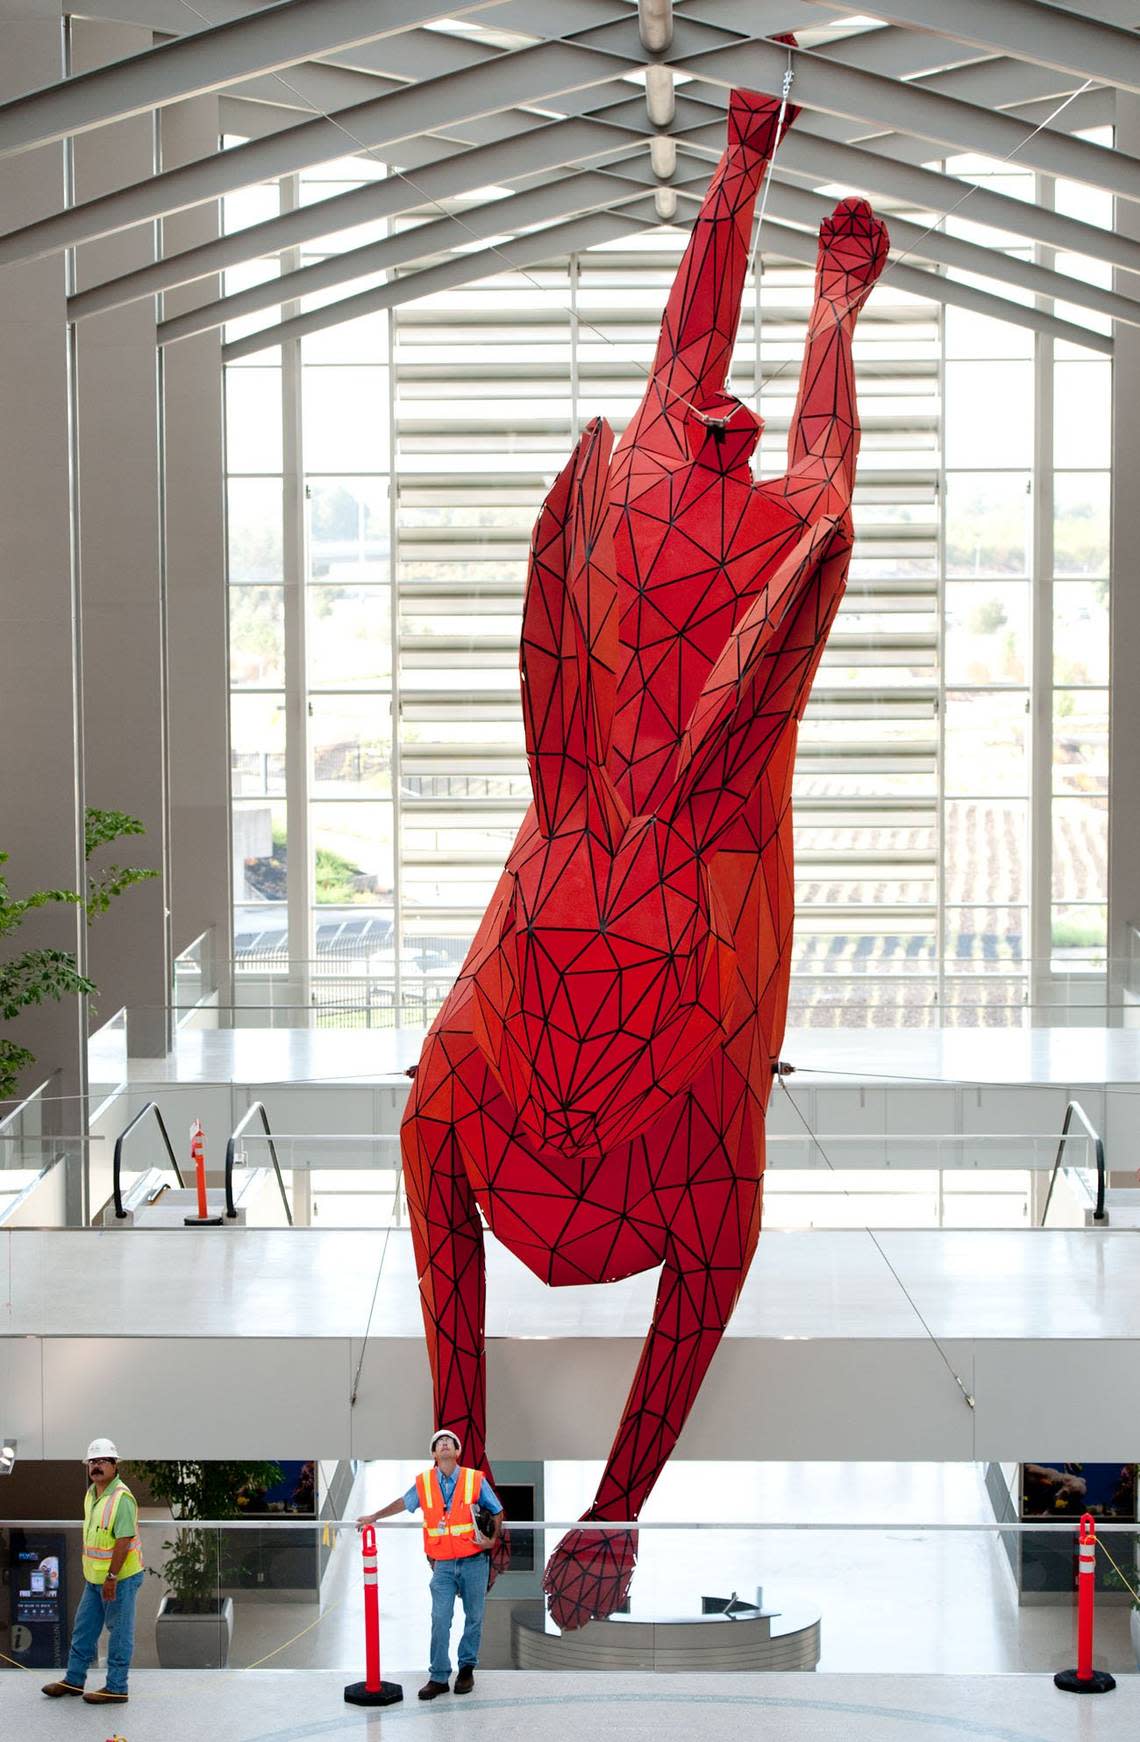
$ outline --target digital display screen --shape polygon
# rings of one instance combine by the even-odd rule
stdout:
[[[1021,1466],[1021,1520],[1075,1521],[1086,1512],[1097,1518],[1115,1521],[1130,1521],[1136,1518],[1136,1465],[1081,1463],[1034,1464],[1026,1463]]]
[[[535,1490],[533,1485],[522,1483],[495,1483],[495,1491],[502,1504],[506,1523],[510,1525],[512,1518],[529,1519],[535,1517]],[[511,1529],[511,1568],[515,1571],[533,1571],[535,1564],[535,1531]]]

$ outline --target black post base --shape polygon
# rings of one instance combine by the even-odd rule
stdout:
[[[365,1682],[361,1681],[350,1685],[343,1690],[345,1702],[360,1706],[386,1706],[401,1702],[403,1698],[402,1685],[394,1682],[382,1681],[378,1690],[369,1691]]]
[[[1079,1677],[1076,1669],[1057,1672],[1054,1676],[1054,1685],[1061,1690],[1081,1694],[1097,1694],[1106,1693],[1115,1689],[1116,1683],[1115,1679],[1109,1672],[1093,1670],[1090,1676],[1083,1679]]]
[[[196,1215],[184,1217],[184,1224],[188,1226],[222,1226],[225,1219],[220,1215],[201,1217]]]

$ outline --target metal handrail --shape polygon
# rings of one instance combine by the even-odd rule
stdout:
[[[850,1535],[899,1531],[898,1517],[881,1520],[810,1520],[720,1521],[705,1519],[668,1520],[622,1519],[590,1520],[590,1530],[658,1533],[681,1530],[700,1533],[747,1532],[751,1534],[841,1532]],[[313,1513],[213,1519],[145,1517],[139,1521],[139,1530],[169,1530],[174,1521],[179,1531],[290,1532],[308,1528],[321,1531],[356,1533],[358,1528],[355,1518],[323,1518]],[[916,1521],[907,1524],[907,1532],[948,1536],[969,1534],[1006,1536],[1053,1534],[1060,1540],[1066,1529],[1075,1533],[1079,1520],[1071,1515],[1032,1520]],[[81,1530],[83,1519],[0,1518],[0,1529]],[[538,1518],[507,1518],[509,1530],[582,1530],[583,1519]],[[1096,1518],[1097,1535],[1118,1534],[1136,1537],[1137,1522]],[[397,1517],[376,1521],[376,1530],[420,1531],[423,1523],[404,1512]]]
[[[183,1189],[185,1183],[160,1108],[156,1102],[150,1100],[139,1111],[116,1139],[113,1157],[113,1194],[116,1219],[126,1219],[127,1213],[123,1206],[121,1187],[121,1160],[124,1144],[135,1128],[148,1114],[153,1113],[157,1121],[158,1127],[179,1187]]]
[[[1093,1141],[1097,1176],[1096,1198],[1093,1219],[1098,1223],[1106,1220],[1105,1209],[1106,1175],[1104,1143],[1079,1102],[1071,1099],[1067,1104],[1056,1158],[1054,1163],[1040,1225],[1045,1225],[1058,1172],[1062,1162],[1074,1115],[1083,1126],[1088,1137]]]
[[[293,1225],[293,1218],[282,1176],[274,1139],[263,1102],[257,1101],[251,1105],[228,1140],[225,1161],[225,1214],[228,1219],[236,1219],[237,1211],[233,1196],[233,1173],[237,1143],[255,1114],[259,1115],[268,1144],[289,1227]]]

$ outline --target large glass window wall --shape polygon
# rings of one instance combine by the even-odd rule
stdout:
[[[364,962],[382,988],[353,1010],[330,1006],[327,1020],[385,1022],[430,1017],[462,958],[529,799],[518,696],[517,647],[528,538],[537,508],[583,420],[601,411],[620,433],[636,403],[684,235],[658,230],[523,273],[505,271],[264,353],[227,371],[236,954]],[[1082,348],[896,290],[888,273],[861,320],[856,344],[863,436],[855,514],[859,538],[846,596],[803,724],[796,780],[797,925],[791,1019],[819,1024],[1024,1022],[1044,976],[1071,974],[1104,957],[1107,801],[1107,657],[1110,362]],[[775,262],[765,269],[759,320],[748,290],[732,376],[739,393],[763,386],[762,476],[782,471],[811,291],[811,273]],[[254,222],[271,202],[318,199],[380,169],[356,158],[227,203],[227,222]],[[1107,223],[1092,194],[976,158],[948,167],[1014,197],[1039,198]],[[1089,261],[1050,257],[956,217],[953,232],[1082,277],[1095,276]],[[235,284],[320,259],[347,244],[338,236],[246,270]]]

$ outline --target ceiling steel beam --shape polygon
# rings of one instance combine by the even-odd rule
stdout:
[[[402,306],[431,294],[475,282],[503,268],[526,269],[586,248],[658,227],[651,199],[617,213],[596,215],[540,231],[492,249],[476,250],[403,277],[392,283],[230,343],[222,348],[223,361],[232,363],[293,338],[330,328],[374,311]],[[947,279],[938,274],[893,263],[888,268],[893,285],[904,292],[947,305],[957,306],[1074,343],[1104,355],[1112,355],[1112,340],[1068,322]],[[770,254],[813,266],[818,248],[815,236],[774,222],[769,233]],[[699,204],[701,193],[681,190],[681,199],[691,208]]]
[[[836,8],[826,4],[808,4],[801,0],[685,0],[682,16],[688,19],[714,22],[722,28],[734,30],[743,37],[764,36],[830,25],[835,21]]]
[[[940,74],[967,65],[985,64],[986,51],[929,34],[890,26],[885,26],[872,32],[859,32],[815,45],[813,51],[834,64],[853,64],[864,67],[871,66],[881,75],[901,79],[911,79]]]
[[[917,87],[1008,112],[1033,123],[1050,119],[1048,115],[1077,90],[1078,80],[1072,75],[1001,56],[989,56],[943,70],[926,72],[916,78]],[[1060,131],[1071,132],[1096,123],[1095,104],[1114,101],[1113,94],[1099,87],[1074,98],[1056,116],[1052,124]],[[898,134],[835,121],[828,131],[853,143],[869,143],[873,140],[901,140]],[[913,41],[941,42],[940,38],[925,38],[915,32],[901,32]],[[882,36],[894,36],[894,30],[875,32],[876,48]],[[864,43],[863,58],[868,56],[865,37],[846,40]],[[1041,102],[1040,109],[1028,110],[1020,106]],[[874,71],[882,71],[876,54]],[[828,59],[837,59],[833,51],[828,50]]]
[[[249,101],[266,103],[282,108],[310,117],[316,108],[327,112],[403,88],[404,81],[310,59],[291,68],[286,79],[276,72],[267,72],[227,88],[226,95]]]
[[[393,177],[247,228],[79,293],[68,305],[74,319],[156,291],[368,221],[373,221],[495,182],[589,158],[634,142],[633,131],[584,120],[552,123],[522,138],[476,149],[418,167],[408,181],[397,172]],[[906,165],[862,148],[835,144],[812,135],[801,124],[784,139],[777,161],[777,179],[790,172],[819,183],[836,182],[873,197],[886,195],[935,212],[948,213],[967,195],[970,219],[1001,231],[1021,235],[1065,252],[1085,255],[1140,272],[1140,244],[1124,236],[931,170]],[[718,157],[723,146],[723,119],[679,136],[680,143]],[[1081,291],[1067,300],[1081,302]]]
[[[131,23],[179,38],[196,31],[198,23],[184,0],[102,0],[85,0],[82,17],[118,23]],[[207,0],[211,23],[218,24],[242,20],[259,11],[267,10],[277,0]]]
[[[438,0],[386,0],[381,8],[372,0],[284,0],[279,4],[232,22],[213,26],[20,97],[0,106],[0,156],[38,146],[205,92],[225,88],[250,76],[285,67],[347,44],[413,28],[449,15],[470,13],[488,5],[489,0],[459,0],[457,5]]]
[[[622,213],[603,213],[581,218],[490,247],[474,250],[361,294],[277,324],[222,346],[223,362],[232,363],[292,339],[327,329],[378,310],[391,308],[446,289],[458,287],[502,271],[525,270],[656,225],[652,195]]]
[[[795,100],[801,106],[911,134],[957,152],[979,153],[999,158],[1016,156],[1018,165],[1104,188],[1131,200],[1140,200],[1140,159],[1048,130],[1037,131],[1010,116],[849,65],[837,67],[818,55],[801,50],[795,53]],[[780,44],[751,42],[725,50],[714,50],[673,63],[676,70],[729,87],[741,85],[779,95],[788,54]]]
[[[943,158],[953,158],[960,153],[881,124],[853,126],[832,116],[817,111],[807,119],[807,126],[815,135],[843,143],[866,145],[901,161],[921,165],[929,165]],[[1080,131],[1084,124],[1096,125],[1096,112],[1082,108],[1092,99],[1099,101],[1099,92],[1089,91],[1073,101],[1049,124],[1053,137],[1064,137]],[[1018,155],[995,158],[994,163],[1010,162],[1013,171],[1031,166],[1021,164]],[[1041,119],[1058,105],[1055,101],[1041,106]],[[1025,119],[1016,107],[1007,112],[1016,119]],[[1081,119],[1082,115],[1090,115],[1094,118],[1087,123]]]
[[[1038,66],[1004,56],[996,56],[936,73],[917,81],[922,88],[990,107],[1008,109],[1020,102],[1049,99],[1059,102],[1080,88],[1081,81],[1072,74]]]
[[[981,245],[908,221],[892,213],[887,220],[893,256],[911,256],[977,276],[988,277],[1035,295],[1086,308],[1133,325],[1140,325],[1140,301]],[[834,201],[773,179],[766,211],[777,221],[788,222],[816,234],[821,223],[834,211]]]
[[[948,279],[938,273],[891,262],[886,269],[891,286],[906,293],[970,311],[1040,332],[1044,335],[1111,356],[1113,351],[1112,339],[1038,310]],[[814,267],[818,248],[817,239],[808,233],[774,222],[769,233],[767,253]]]
[[[873,15],[894,24],[912,28],[1063,71],[1140,92],[1140,42],[1131,31],[1033,0],[920,0],[877,0]],[[844,13],[860,13],[864,9],[852,0],[836,0],[835,9]]]
[[[353,146],[381,151],[386,145],[421,134],[425,118],[438,127],[473,116],[493,113],[518,102],[537,104],[584,85],[601,84],[629,69],[627,59],[568,44],[549,42],[420,85],[410,86],[336,113],[308,121],[85,202],[0,237],[0,264],[34,258],[197,204],[263,180],[298,171],[350,152]]]
[[[424,108],[429,106],[433,124],[443,128],[476,118],[508,124],[511,103],[550,103],[615,79],[632,64],[624,55],[600,55],[584,73],[580,61],[592,51],[565,43],[548,44],[502,56],[426,85],[410,87],[352,107],[330,123],[321,119],[282,129],[270,137],[77,207],[0,239],[0,261],[22,259],[139,222],[260,179],[344,154],[352,146],[337,121],[371,146],[394,145],[420,135]],[[970,127],[969,149],[979,149],[978,128],[991,124],[1007,128],[1002,142],[1024,143],[1032,131],[1009,117],[856,69],[829,65],[825,56],[800,53],[796,96],[817,104],[818,125],[836,115],[834,81],[857,88],[858,100],[840,104],[845,114],[856,108],[862,121],[896,127],[898,104],[935,104],[938,112],[923,110],[924,139],[955,130],[956,146]],[[735,43],[725,49],[723,29],[711,32],[694,17],[686,40],[717,40],[722,46],[690,56],[685,70],[716,82],[701,88],[718,96],[730,82],[760,82],[766,68],[784,70],[785,50],[766,43]],[[1080,142],[1039,134],[1032,146],[1039,151],[1080,149],[1081,165],[1067,159],[1059,173],[1072,174],[1084,165],[1087,180],[1095,164],[1098,181],[1128,181],[1130,197],[1140,197],[1136,161]],[[628,18],[625,33],[636,30],[636,19]],[[614,117],[623,112],[619,97]],[[525,137],[519,141],[525,159]]]
[[[503,182],[508,175],[539,174],[639,144],[636,134],[598,122],[571,120],[545,124],[524,136],[465,151],[422,165],[405,175],[398,169],[386,178],[301,207],[158,260],[136,270],[92,286],[68,299],[69,318],[79,319],[305,243]]]
[[[1019,101],[1008,110],[1019,118],[1032,124],[1047,123],[1067,132],[1078,133],[1094,127],[1115,125],[1116,114],[1116,92],[1106,87],[1095,87],[1078,92],[1055,122],[1051,120],[1056,108],[1055,99]]]
[[[802,117],[783,139],[776,159],[775,178],[790,174],[810,181],[814,186],[833,185],[871,197],[884,196],[904,201],[915,208],[945,214],[960,208],[963,217],[1001,232],[1019,235],[1067,253],[1080,254],[1140,273],[1140,241],[990,189],[984,185],[884,155],[882,151],[838,142],[815,133],[813,120]],[[679,136],[683,148],[700,150],[715,160],[723,149],[724,119],[719,115]]]
[[[513,105],[546,103],[584,87],[612,80],[642,65],[636,18],[624,13],[618,21],[594,30],[590,46],[552,41],[439,74],[434,80],[397,90],[379,98],[273,132],[216,158],[203,159],[53,215],[0,238],[0,264],[33,258],[202,202],[238,188],[351,152],[355,137],[374,150],[422,133],[425,107],[430,112],[433,131],[500,113]],[[732,39],[725,31],[700,25],[679,32],[678,41],[690,47],[723,46]],[[584,13],[572,10],[567,19],[580,27]],[[613,42],[619,52],[607,53],[606,42]]]
[[[1140,273],[1140,243],[1108,230],[947,174],[892,159],[863,147],[845,145],[795,130],[785,138],[777,158],[778,167],[810,178],[817,183],[838,183],[861,193],[899,198],[918,208],[947,214],[956,207],[973,222],[1031,239],[1064,251],[1082,254]]]
[[[167,343],[349,283],[381,271],[390,271],[470,244],[597,210],[615,208],[645,196],[645,180],[626,180],[615,165],[615,171],[585,171],[464,211],[461,216],[446,216],[354,249],[343,251],[161,322],[157,328],[159,343]],[[690,179],[704,186],[708,169],[701,165],[690,171]]]
[[[371,74],[415,84],[500,58],[504,50],[477,37],[421,29],[371,42],[326,58]],[[531,0],[525,0],[532,16],[527,27],[518,24],[515,0],[498,0],[494,10],[481,23],[523,29],[526,36],[546,41],[564,40],[585,32],[596,33],[605,26],[622,34],[613,52],[631,51],[636,29],[624,0],[584,0],[545,8],[541,20]],[[609,46],[590,40],[586,46]]]
[[[621,163],[608,170],[578,175],[466,211],[458,218],[445,218],[313,264],[186,313],[158,326],[159,342],[167,343],[383,270],[404,266],[464,243],[532,224],[544,224],[607,204],[615,207],[639,197],[644,189],[625,180]],[[927,232],[920,226],[892,216],[890,224],[893,254],[910,254],[980,276],[988,276],[1030,293],[1086,307],[1133,324],[1140,324],[1140,302],[941,232]],[[816,233],[835,203],[786,183],[772,182],[767,210],[773,217]],[[706,165],[682,178],[680,186],[703,186],[708,172]]]

